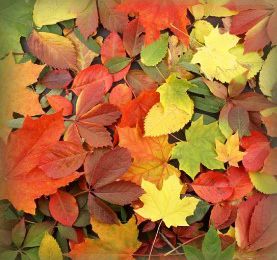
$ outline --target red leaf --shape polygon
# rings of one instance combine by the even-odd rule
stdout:
[[[186,44],[189,42],[189,37],[187,32],[186,27],[189,21],[186,16],[187,9],[190,5],[197,4],[199,1],[175,0],[143,0],[145,1],[137,0],[125,0],[118,6],[117,10],[121,11],[127,14],[132,13],[139,13],[139,19],[145,30],[146,34],[145,39],[146,43],[150,43],[159,38],[160,31],[169,28],[180,40]]]
[[[233,193],[233,187],[230,186],[228,178],[223,173],[212,171],[208,171],[208,172],[200,174],[200,176],[194,180],[195,181],[191,184],[194,190],[197,194],[199,196],[203,199],[209,202],[213,203],[217,203],[225,200],[229,198]]]
[[[128,16],[117,11],[116,7],[120,1],[116,0],[98,0],[98,8],[99,12],[100,20],[104,28],[105,28],[110,31],[114,31],[120,33],[122,33],[124,29],[128,22]]]
[[[132,97],[132,92],[130,88],[125,84],[120,84],[116,86],[112,89],[112,90],[109,97],[109,101],[110,103],[115,105],[119,107],[131,101]]]
[[[142,35],[143,31],[143,27],[142,26],[139,22],[139,19],[137,18],[128,23],[123,32],[123,43],[125,48],[127,52],[130,57],[134,57],[138,55],[141,51],[141,49],[143,45],[144,39],[144,35]]]
[[[237,210],[237,207],[232,205],[228,203],[225,203],[221,204],[216,204],[213,208],[211,212],[210,221],[212,222],[216,229],[223,229],[228,227],[235,222]]]
[[[89,193],[88,200],[88,206],[91,216],[95,218],[97,221],[102,222],[108,224],[118,224],[118,222],[119,222],[117,217],[113,210],[107,205],[99,199],[94,196],[90,194]]]
[[[147,75],[144,71],[140,70],[133,70],[129,71],[126,77],[126,81],[130,87],[131,87],[133,92],[135,95],[139,95],[141,92],[146,91],[156,90],[156,89],[158,86],[158,84]]]
[[[111,74],[109,73],[107,68],[100,64],[96,64],[89,67],[85,69],[78,73],[74,80],[72,85],[72,89],[76,95],[80,95],[81,91],[86,88],[92,88],[95,86],[100,88],[102,85],[104,88],[104,93],[108,92],[111,87],[113,82],[113,78]]]
[[[50,178],[41,170],[37,168],[41,155],[46,152],[49,146],[56,143],[59,139],[64,130],[64,125],[61,113],[57,113],[52,115],[44,115],[38,119],[34,120],[29,117],[26,118],[22,127],[16,131],[12,132],[9,137],[8,143],[6,149],[3,154],[5,165],[2,165],[1,179],[0,186],[0,199],[8,199],[14,206],[18,210],[24,210],[26,213],[35,214],[35,210],[36,206],[34,200],[44,195],[49,195],[55,193],[59,187],[65,186],[70,182],[78,178],[81,174],[75,173],[66,177],[54,180]]]
[[[123,175],[127,171],[131,164],[131,156],[128,150],[124,148],[118,148],[118,147],[114,149],[107,152],[102,155],[97,164],[97,165],[94,170],[90,173],[92,177],[91,179],[92,179],[91,185],[95,188],[99,188],[110,183],[111,183]]]
[[[227,175],[230,185],[230,186],[234,188],[234,191],[231,197],[227,199],[230,200],[228,201],[240,199],[242,198],[252,191],[253,187],[252,183],[247,172],[246,172],[244,168],[242,168],[230,167],[227,171]]]
[[[264,196],[261,194],[257,193],[250,197],[249,197],[247,201],[244,201],[239,205],[235,224],[236,230],[236,240],[238,244],[238,246],[242,248],[246,248],[248,246],[249,242],[249,228],[251,221],[252,214],[255,207],[258,203]]]
[[[137,185],[131,182],[125,181],[117,181],[112,183],[111,183],[101,187],[94,190],[94,194],[98,197],[113,204],[121,205],[125,205],[129,204],[133,201],[135,200],[143,194],[143,190]]]
[[[129,64],[125,67],[125,68],[118,72],[114,74],[112,74],[113,76],[113,81],[116,82],[122,80],[124,78],[125,78],[129,71],[131,67],[131,63]]]
[[[272,149],[271,149],[269,154],[266,158],[264,162],[264,164],[263,168],[261,172],[272,175],[277,175],[277,162],[276,164],[277,158],[277,149],[276,147]]]
[[[72,77],[68,70],[50,70],[40,81],[40,83],[44,85],[47,88],[53,89],[58,88],[66,89],[69,84],[71,83],[72,79]]]
[[[57,112],[61,110],[62,110],[62,114],[63,116],[67,116],[72,115],[73,110],[73,106],[71,102],[69,100],[62,96],[56,95],[47,95],[47,100],[51,107]]]
[[[50,196],[49,209],[51,214],[55,220],[66,226],[72,226],[76,220],[78,216],[79,212],[79,209],[75,197],[70,194],[66,192],[59,190],[54,194]]]
[[[64,141],[60,141],[50,147],[46,152],[42,154],[40,161],[39,168],[45,172],[48,177],[55,179],[67,176],[71,174],[77,170],[83,163],[85,159],[87,152],[83,150],[81,146],[76,144]]]
[[[111,32],[106,39],[105,39],[101,48],[101,59],[103,64],[104,64],[110,59],[114,57],[125,57],[126,55],[122,40],[119,35],[115,32]]]
[[[270,152],[270,145],[266,137],[262,134],[256,131],[252,131],[250,137],[244,137],[241,139],[241,143],[242,147],[246,149],[246,153],[243,158],[242,162],[247,171],[260,171],[264,164],[264,161],[269,154]]]
[[[157,92],[153,91],[144,91],[136,98],[132,100],[125,105],[121,107],[122,116],[121,121],[119,125],[121,127],[134,127],[138,124],[143,127],[143,121],[146,115],[152,106],[158,102],[159,102],[159,95]]]

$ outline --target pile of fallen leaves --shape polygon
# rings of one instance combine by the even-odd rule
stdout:
[[[0,102],[0,260],[56,260],[127,259],[166,256],[170,259],[205,260],[257,259],[274,260],[277,255],[277,148],[273,148],[277,135],[277,46],[277,0],[25,0],[2,0],[0,4],[0,87],[1,91]]]

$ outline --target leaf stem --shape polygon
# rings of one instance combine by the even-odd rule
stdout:
[[[151,255],[154,247],[154,245],[156,241],[158,234],[159,233],[162,222],[162,221],[161,219],[157,229],[154,239],[153,243],[152,244],[151,249],[149,254],[148,259],[149,260],[151,259]]]

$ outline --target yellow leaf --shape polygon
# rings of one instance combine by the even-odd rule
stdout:
[[[217,155],[216,159],[225,163],[227,162],[232,166],[238,167],[238,162],[240,162],[242,160],[245,153],[240,151],[239,148],[239,136],[237,131],[234,135],[232,135],[228,138],[226,143],[224,144],[217,140],[216,141],[216,150],[218,157]]]
[[[63,258],[61,250],[58,244],[54,238],[46,232],[41,242],[39,249],[39,254],[40,260],[63,260]]]
[[[173,105],[168,105],[166,111],[163,107],[161,103],[157,103],[151,108],[146,117],[144,122],[145,130],[145,136],[157,136],[164,135],[175,132],[181,129],[186,124],[190,121],[192,117],[192,113],[190,114],[180,109]],[[193,107],[193,103],[190,99],[188,106]]]
[[[243,74],[247,69],[242,66],[237,60],[236,56],[230,52],[231,48],[235,47],[239,40],[239,37],[226,33],[221,34],[218,28],[214,28],[209,35],[205,37],[205,46],[198,49],[197,53],[193,57],[192,61],[190,61],[194,64],[199,63],[203,72],[209,80],[213,80],[215,78],[222,82],[230,82],[234,78],[239,75]]]
[[[142,208],[135,210],[138,214],[145,218],[151,219],[152,221],[163,220],[167,227],[176,226],[189,226],[186,220],[186,217],[193,215],[197,205],[200,200],[193,197],[186,197],[180,200],[180,194],[182,190],[183,186],[177,176],[173,175],[164,181],[161,190],[158,190],[156,186],[150,182],[143,180],[142,183],[142,187],[146,192],[140,198],[144,205]]]
[[[44,65],[37,65],[30,62],[20,64],[16,64],[12,54],[9,54],[6,58],[0,61],[0,81],[1,79],[0,90],[1,94],[0,97],[0,102],[1,106],[0,113],[0,138],[6,139],[10,131],[7,125],[7,122],[12,119],[13,112],[16,112],[25,116],[27,115],[32,116],[42,114],[44,113],[40,105],[37,94],[29,88],[26,87],[36,82],[38,77],[40,73],[44,67]]]
[[[72,260],[122,260],[133,259],[132,254],[140,247],[141,243],[137,239],[138,235],[138,231],[135,218],[133,217],[125,224],[104,224],[97,221],[91,218],[92,230],[99,235],[99,239],[85,239],[85,241],[79,244],[74,244],[69,254]]]
[[[38,58],[46,64],[56,68],[67,68],[76,69],[77,57],[75,48],[72,42],[66,37],[51,33],[41,32],[36,32],[34,29],[29,37],[27,42],[31,52]]]
[[[56,24],[58,22],[75,18],[79,15],[78,14],[85,10],[88,5],[90,1],[91,0],[78,0],[80,1],[72,0],[65,0],[67,1],[61,0],[50,1],[48,0],[36,0],[34,7],[33,15],[33,19],[35,23],[38,27],[40,27],[44,25]]]
[[[127,148],[131,153],[134,160],[131,166],[128,170],[128,172],[123,175],[122,179],[133,182],[139,185],[141,184],[142,179],[155,183],[158,187],[162,187],[163,180],[168,178],[168,176],[173,175],[180,176],[180,171],[173,166],[167,163],[171,155],[171,151],[175,144],[169,144],[167,135],[156,137],[143,137],[141,133],[138,128],[131,128],[127,127],[125,128],[117,128],[119,136],[119,146]]]

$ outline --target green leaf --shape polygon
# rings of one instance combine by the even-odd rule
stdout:
[[[34,0],[27,1],[19,0],[1,0],[0,3],[1,6],[0,11],[0,35],[2,36],[2,40],[0,42],[0,59],[10,51],[18,52],[22,52],[22,48],[20,42],[20,36],[27,36],[31,32],[33,23],[32,14],[34,4]]]
[[[167,52],[168,44],[168,33],[164,33],[166,34],[161,34],[160,38],[154,42],[149,45],[148,45],[142,49],[141,54],[141,62],[147,66],[154,66],[158,64],[165,56]]]
[[[203,82],[201,77],[197,77],[199,78],[196,78],[192,80],[190,80],[190,83],[194,85],[189,89],[189,92],[196,94],[207,96],[212,96],[212,94],[209,89],[207,85]]]
[[[249,176],[251,180],[252,183],[257,190],[265,194],[276,194],[277,192],[277,181],[275,177],[271,175],[259,172],[249,172]]]
[[[192,246],[186,245],[182,247],[184,248],[183,249],[187,260],[205,260],[203,255],[201,251],[198,249]]]
[[[207,202],[203,201],[200,201],[197,205],[196,210],[195,210],[193,215],[188,217],[186,219],[189,224],[191,224],[199,221],[203,219],[203,218],[209,210],[210,206]]]
[[[47,232],[46,232],[41,242],[39,249],[39,256],[40,260],[63,260],[63,256],[60,248],[56,240]]]
[[[214,96],[206,96],[202,97],[196,96],[192,96],[192,100],[194,101],[195,107],[196,108],[203,111],[211,113],[215,113],[219,112],[224,105],[224,101]]]
[[[25,221],[23,217],[14,227],[12,230],[12,240],[14,244],[15,244],[17,248],[20,248],[22,244],[25,237],[26,233]]]
[[[88,48],[94,52],[98,54],[100,53],[100,47],[98,43],[93,39],[90,37],[87,39],[85,39],[83,35],[81,33],[79,29],[74,29],[75,36]]]
[[[110,73],[116,73],[120,71],[129,65],[131,61],[131,59],[127,57],[113,57],[107,61],[105,65],[108,69]]]
[[[191,62],[185,61],[185,60],[181,58],[178,62],[177,65],[187,70],[187,71],[195,73],[199,75],[201,74],[200,71],[199,66],[198,66],[194,64],[189,63]]]
[[[15,260],[18,254],[18,251],[8,250],[4,250],[6,251],[0,252],[0,259],[7,260]]]
[[[23,248],[31,247],[35,247],[40,245],[42,239],[46,231],[51,232],[51,231],[53,228],[53,223],[49,222],[43,222],[41,223],[37,223],[32,225],[29,230],[25,239],[23,246]]]
[[[224,142],[225,138],[222,134],[218,126],[218,123],[216,122],[206,125],[203,124],[203,117],[201,117],[192,123],[190,128],[186,130],[186,142],[180,142],[173,148],[172,153],[172,158],[178,160],[180,165],[180,169],[184,171],[193,179],[199,172],[201,163],[209,169],[224,169],[224,164],[216,159],[215,158],[217,155],[215,149],[215,140],[217,139],[220,141]]]
[[[187,93],[187,91],[192,85],[191,83],[186,80],[177,78],[176,74],[173,74],[167,78],[165,83],[158,88],[157,90],[160,94],[160,101],[164,108],[166,109],[167,106],[175,105],[177,108],[186,112],[191,115],[193,111],[193,103],[192,103],[190,98]]]
[[[203,121],[205,125],[208,124],[218,121],[217,120],[216,118],[205,114],[195,113],[194,114],[192,118],[192,121],[196,121],[198,119],[202,116],[203,116]]]
[[[235,252],[235,243],[229,246],[221,253],[220,260],[232,260]]]
[[[77,234],[75,229],[71,227],[64,226],[60,224],[58,226],[58,230],[61,236],[61,237],[72,240],[77,241]]]
[[[62,35],[62,30],[60,26],[56,24],[51,25],[44,26],[39,30],[37,31],[44,32],[53,33],[55,34]]]
[[[33,248],[31,248],[27,250],[23,251],[22,250],[21,256],[21,260],[38,260],[39,258],[38,252],[39,248],[37,247]]]
[[[212,225],[209,230],[206,234],[202,245],[202,252],[205,258],[205,260],[215,260],[220,256],[221,250],[221,242],[216,230]]]
[[[264,95],[271,97],[273,102],[277,102],[277,87],[276,89],[277,83],[277,75],[276,71],[277,63],[277,47],[274,47],[270,52],[267,57],[260,73],[260,77],[259,80],[261,91],[262,91]]]
[[[21,128],[25,119],[26,118],[18,118],[14,119],[8,121],[8,126],[13,129],[13,128],[16,129]]]
[[[90,214],[88,210],[86,209],[82,209],[81,211],[80,209],[79,215],[75,223],[74,222],[74,226],[78,227],[82,227],[86,226],[90,224]]]

